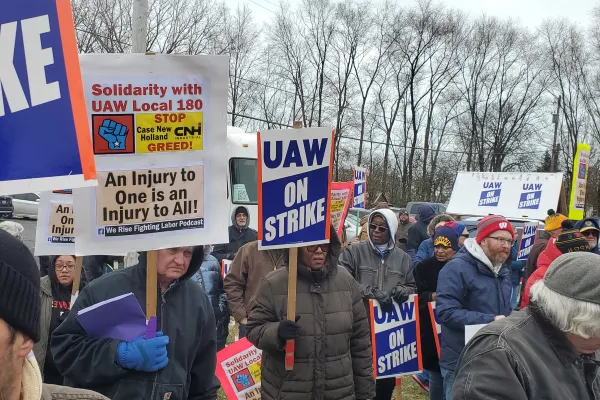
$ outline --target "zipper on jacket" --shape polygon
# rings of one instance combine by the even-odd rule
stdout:
[[[381,269],[378,277],[379,277],[378,287],[380,290],[384,290],[383,289],[384,278],[386,270],[386,266],[384,258],[381,258]]]

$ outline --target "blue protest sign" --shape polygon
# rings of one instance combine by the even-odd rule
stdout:
[[[354,167],[354,208],[366,208],[366,169],[361,167]]]
[[[330,234],[330,205],[331,171],[333,152],[333,131],[327,128],[310,128],[290,130],[271,130],[258,133],[258,197],[259,249],[266,249],[297,247],[328,242]]]
[[[526,222],[523,226],[522,230],[522,234],[519,245],[517,257],[517,260],[521,261],[529,259],[527,258],[537,238],[538,222]]]
[[[62,187],[94,186],[96,174],[81,78],[70,0],[25,0],[16,2],[4,2],[0,16],[0,194],[11,194],[38,191],[47,191]]]
[[[370,310],[373,358],[375,375],[376,379],[395,377],[416,373],[422,370],[422,363],[420,339],[420,332],[418,306],[418,299],[417,295],[411,295],[408,301],[401,304],[393,303],[393,307],[389,310],[384,311],[376,300],[370,300]]]

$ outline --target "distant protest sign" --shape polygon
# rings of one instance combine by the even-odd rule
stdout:
[[[81,240],[76,241],[76,254],[81,255],[153,250],[164,248],[226,242],[229,217],[226,173],[228,162],[220,150],[227,148],[226,111],[228,57],[125,54],[87,54],[80,57],[94,152],[98,169],[98,188],[75,191],[76,230]]]
[[[589,172],[590,154],[591,148],[589,144],[578,143],[574,159],[570,199],[568,219],[577,220],[582,220],[585,216],[585,207],[587,187],[587,183]]]
[[[232,260],[224,259],[223,259],[221,263],[222,273],[223,278],[229,273],[232,262]]]
[[[524,223],[522,229],[522,234],[519,243],[517,258],[520,261],[527,260],[530,252],[536,240],[539,223],[534,221],[535,222],[528,222]]]
[[[557,208],[562,182],[562,173],[482,172],[458,172],[446,212],[461,215],[481,215],[497,214],[509,218],[524,218],[544,220],[547,215],[547,210]]]
[[[56,192],[44,192],[40,193],[40,198],[36,234],[35,255],[51,255],[74,254],[75,250],[75,241],[74,218],[72,194],[66,191],[58,191]]]
[[[297,247],[329,242],[330,232],[330,208],[331,172],[333,152],[333,131],[327,128],[294,129],[293,134],[288,130],[271,130],[258,133],[259,197],[259,249],[265,249]]]
[[[29,0],[25,2],[3,2],[0,20],[2,42],[0,46],[0,140],[0,195],[49,191],[61,186],[74,187],[95,185],[96,173],[85,108],[70,1]]]
[[[376,379],[394,377],[416,373],[422,370],[419,317],[418,308],[418,299],[417,295],[412,295],[407,302],[400,304],[393,303],[393,307],[385,312],[376,300],[370,300],[370,313],[372,332],[372,345],[374,369]]]
[[[353,202],[353,182],[333,182],[331,188],[331,216],[330,216],[332,225],[335,229],[339,237],[341,237],[344,227],[345,220],[352,202]]]
[[[441,325],[438,323],[436,309],[436,302],[428,302],[428,308],[434,334],[434,338],[438,355],[438,358],[440,355],[441,331]],[[426,329],[426,327],[422,327],[421,329]]]
[[[217,363],[216,374],[226,395],[229,400],[240,399],[261,399],[261,370],[262,352],[255,347],[245,338],[228,346],[224,349],[217,353]]]
[[[354,169],[354,203],[353,207],[358,208],[366,208],[366,168],[356,166]]]

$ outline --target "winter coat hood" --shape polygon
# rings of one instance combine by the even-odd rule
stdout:
[[[389,229],[390,239],[387,250],[392,250],[395,246],[395,235],[397,231],[398,227],[398,219],[393,211],[389,209],[380,209],[372,212],[369,215],[368,223],[370,224],[375,216],[380,215],[384,218],[386,222]],[[369,242],[375,247],[376,247],[371,240],[370,233],[369,235]]]
[[[190,279],[195,273],[199,271],[201,265],[205,258],[204,254],[205,254],[204,246],[194,246],[191,260],[187,271],[182,277],[178,279],[179,282],[184,281]],[[147,264],[147,252],[141,252],[139,255],[138,264],[146,266]]]
[[[232,224],[232,225],[240,229],[238,226],[237,227],[236,219],[236,215],[241,212],[245,213],[246,215],[246,225],[242,228],[241,229],[242,230],[248,229],[250,225],[250,214],[248,208],[244,206],[239,206],[234,209],[231,216]]]
[[[425,223],[429,223],[431,220],[435,215],[435,210],[428,204],[422,204],[419,209],[419,220]]]
[[[467,238],[464,243],[464,248],[475,258],[481,262],[489,268],[494,274],[494,275],[498,275],[498,273],[502,265],[494,266],[487,256],[484,252],[480,245],[478,244],[474,238]]]

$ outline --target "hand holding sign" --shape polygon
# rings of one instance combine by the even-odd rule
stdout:
[[[99,135],[108,142],[110,150],[124,150],[127,133],[127,127],[115,121],[109,119],[105,119],[99,129]]]

